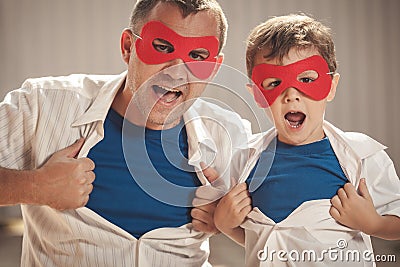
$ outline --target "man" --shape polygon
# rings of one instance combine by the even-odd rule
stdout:
[[[207,182],[207,166],[213,166],[224,178],[234,176],[227,167],[233,150],[244,141],[239,137],[227,146],[230,133],[247,138],[248,125],[235,114],[200,100],[194,101],[203,91],[207,82],[215,75],[222,60],[221,50],[226,36],[226,20],[219,5],[213,0],[184,1],[176,0],[140,0],[133,10],[130,28],[123,31],[121,39],[121,54],[128,67],[128,71],[116,76],[72,75],[67,77],[45,78],[27,80],[20,89],[10,93],[0,107],[1,126],[0,191],[0,205],[21,204],[25,226],[22,257],[22,266],[208,266],[208,234],[192,230],[194,224],[198,230],[213,231],[212,217],[213,205],[207,205],[196,209],[192,226],[189,206],[186,200],[175,199],[177,203],[163,197],[176,194],[159,187],[157,179],[153,180],[152,173],[158,173],[169,182],[181,187],[192,189]],[[176,151],[184,155],[186,167],[174,166],[159,149],[162,145],[160,135],[168,132],[179,139]],[[146,164],[145,157],[137,151],[143,148],[142,142],[155,171]],[[155,183],[155,190],[146,191],[144,182]],[[199,118],[199,114],[213,119]],[[166,190],[167,194],[157,194]]]

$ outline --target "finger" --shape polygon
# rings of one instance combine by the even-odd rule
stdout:
[[[76,141],[76,142],[69,146],[59,151],[61,154],[66,156],[67,157],[71,158],[75,158],[78,154],[82,147],[84,143],[84,138],[81,138]]]
[[[247,205],[249,206],[245,206],[240,212],[240,216],[243,217],[247,216],[251,211],[252,209],[251,205]]]
[[[82,165],[83,170],[87,171],[91,171],[95,169],[95,163],[89,158],[81,158],[79,159],[78,159]]]
[[[76,205],[73,205],[76,207],[71,207],[75,209],[78,208],[83,207],[88,203],[89,199],[89,195],[86,195],[82,197],[79,201],[80,202],[76,202]]]
[[[371,195],[370,197],[369,191],[366,184],[365,178],[362,178],[360,181],[358,188],[358,191],[360,195],[366,199],[371,200],[372,200]]]
[[[248,193],[247,188],[247,184],[245,183],[240,183],[238,184],[234,187],[233,188],[230,193],[232,197],[237,196],[238,196],[244,192],[247,194]]]
[[[85,195],[89,195],[92,191],[93,189],[93,185],[91,184],[89,184],[86,186]]]
[[[343,187],[344,191],[345,191],[348,198],[355,197],[353,196],[358,196],[358,194],[355,187],[354,186],[354,185],[348,182],[349,183],[346,183]]]
[[[205,223],[211,222],[213,219],[209,212],[205,212],[202,210],[197,208],[193,208],[191,211],[191,214],[192,218],[202,222]]]
[[[337,192],[337,196],[339,197],[341,202],[346,201],[348,198],[346,191],[342,188],[340,188]]]
[[[89,184],[92,184],[94,182],[95,178],[95,173],[92,171],[90,171],[86,173],[87,177],[86,181],[88,185]]]
[[[246,214],[244,215],[247,215],[248,211],[249,213],[252,208],[251,203],[251,199],[249,198],[245,198],[247,199],[243,199],[238,205],[238,206],[240,209],[240,213],[241,213],[245,212]],[[246,212],[247,210],[247,213]]]
[[[249,192],[246,190],[245,190],[241,192],[237,195],[235,197],[236,202],[239,203],[245,200],[250,200]]]
[[[339,210],[340,209],[342,208],[342,204],[340,198],[339,199],[338,195],[335,195],[330,201],[332,206]]]
[[[214,211],[217,204],[216,202],[213,202],[211,203],[199,206],[196,207],[196,208],[208,213],[213,212],[213,209]]]
[[[338,221],[340,218],[340,214],[339,210],[332,206],[331,207],[329,211],[330,215],[336,220]]]
[[[216,225],[210,225],[195,219],[192,220],[192,225],[194,230],[206,233],[215,234],[213,233],[217,233],[220,231],[214,226]]]
[[[205,163],[204,162],[200,162],[200,166],[204,175],[210,183],[211,183],[218,179],[219,175],[217,171],[213,168],[209,166],[207,167]]]
[[[226,193],[218,188],[213,187],[210,185],[205,185],[197,188],[195,193],[195,197],[192,202],[193,206],[197,206],[204,205],[208,204],[221,198],[221,197]]]

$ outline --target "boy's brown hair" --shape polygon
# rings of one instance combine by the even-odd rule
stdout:
[[[301,48],[315,47],[326,61],[329,67],[331,73],[335,73],[337,68],[335,49],[330,29],[314,19],[303,14],[292,14],[285,16],[281,16],[272,18],[254,28],[251,32],[247,40],[246,57],[246,64],[248,76],[251,77],[254,64],[255,55],[260,49],[265,48],[271,52],[267,57],[271,59],[278,58],[280,62],[288,54],[290,49],[294,47]]]

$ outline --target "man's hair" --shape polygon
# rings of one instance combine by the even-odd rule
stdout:
[[[181,11],[184,18],[191,14],[195,14],[200,11],[210,11],[214,15],[219,26],[219,51],[221,51],[226,41],[227,31],[228,26],[227,24],[227,20],[220,6],[216,0],[138,0],[136,4],[133,9],[130,20],[130,27],[134,33],[140,34],[139,28],[146,19],[149,14],[154,7],[160,2],[164,2],[172,4],[177,6]]]
[[[285,16],[281,16],[272,18],[254,28],[251,32],[247,40],[246,59],[246,64],[248,76],[251,77],[256,53],[261,49],[265,48],[269,50],[268,59],[272,59],[276,58],[281,62],[284,57],[288,55],[290,49],[295,47],[299,49],[313,47],[317,49],[320,54],[328,64],[330,72],[336,72],[337,66],[334,43],[332,38],[330,29],[314,19],[304,14],[292,14]]]

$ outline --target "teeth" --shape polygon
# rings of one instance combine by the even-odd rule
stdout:
[[[159,85],[159,87],[165,90],[171,92],[178,93],[181,91],[177,90],[174,90],[176,89],[169,88],[162,86]]]
[[[288,121],[290,126],[290,127],[294,128],[298,128],[302,125],[298,122],[294,122]]]
[[[179,97],[177,94],[176,96],[170,99],[166,99],[165,101],[166,103],[170,103],[177,99]]]

